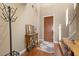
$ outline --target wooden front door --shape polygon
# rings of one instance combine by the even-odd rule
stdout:
[[[46,41],[53,42],[53,28],[52,30],[53,26],[53,16],[47,16],[49,17],[44,17],[44,40]]]

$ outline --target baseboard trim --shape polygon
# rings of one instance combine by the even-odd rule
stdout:
[[[24,49],[21,51],[20,50],[20,55],[22,55],[26,50],[26,48]]]

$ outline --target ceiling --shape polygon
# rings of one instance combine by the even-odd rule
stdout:
[[[56,3],[41,3],[40,6],[42,8],[48,7],[56,5]]]

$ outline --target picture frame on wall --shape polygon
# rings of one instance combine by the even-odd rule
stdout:
[[[74,21],[70,24],[69,29],[69,38],[72,39],[74,38],[74,34],[75,35],[77,31],[76,26],[76,19],[74,19]]]
[[[73,18],[69,20],[69,37],[70,39],[74,39],[75,35],[77,31],[76,26],[77,26],[76,21],[76,15],[77,17],[76,10],[76,4],[74,4],[74,8],[73,11],[74,11],[71,15]]]

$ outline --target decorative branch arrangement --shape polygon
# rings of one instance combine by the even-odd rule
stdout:
[[[12,34],[11,27],[11,23],[16,21],[17,17],[15,17],[15,14],[17,10],[17,8],[15,9],[10,6],[4,5],[2,2],[3,8],[0,7],[0,8],[2,12],[2,16],[0,16],[5,22],[9,22],[9,29],[10,33],[9,31],[10,37],[10,53],[6,54],[8,55],[9,54],[11,56],[18,55],[20,54],[16,51],[13,51],[12,48]]]
[[[16,12],[17,8],[15,9],[9,6],[5,5],[2,3],[3,7],[2,9],[0,6],[0,8],[2,12],[2,16],[0,16],[4,21],[9,22],[9,8],[10,10],[10,14],[11,22],[15,22],[17,18],[18,17],[14,17],[14,16]]]

